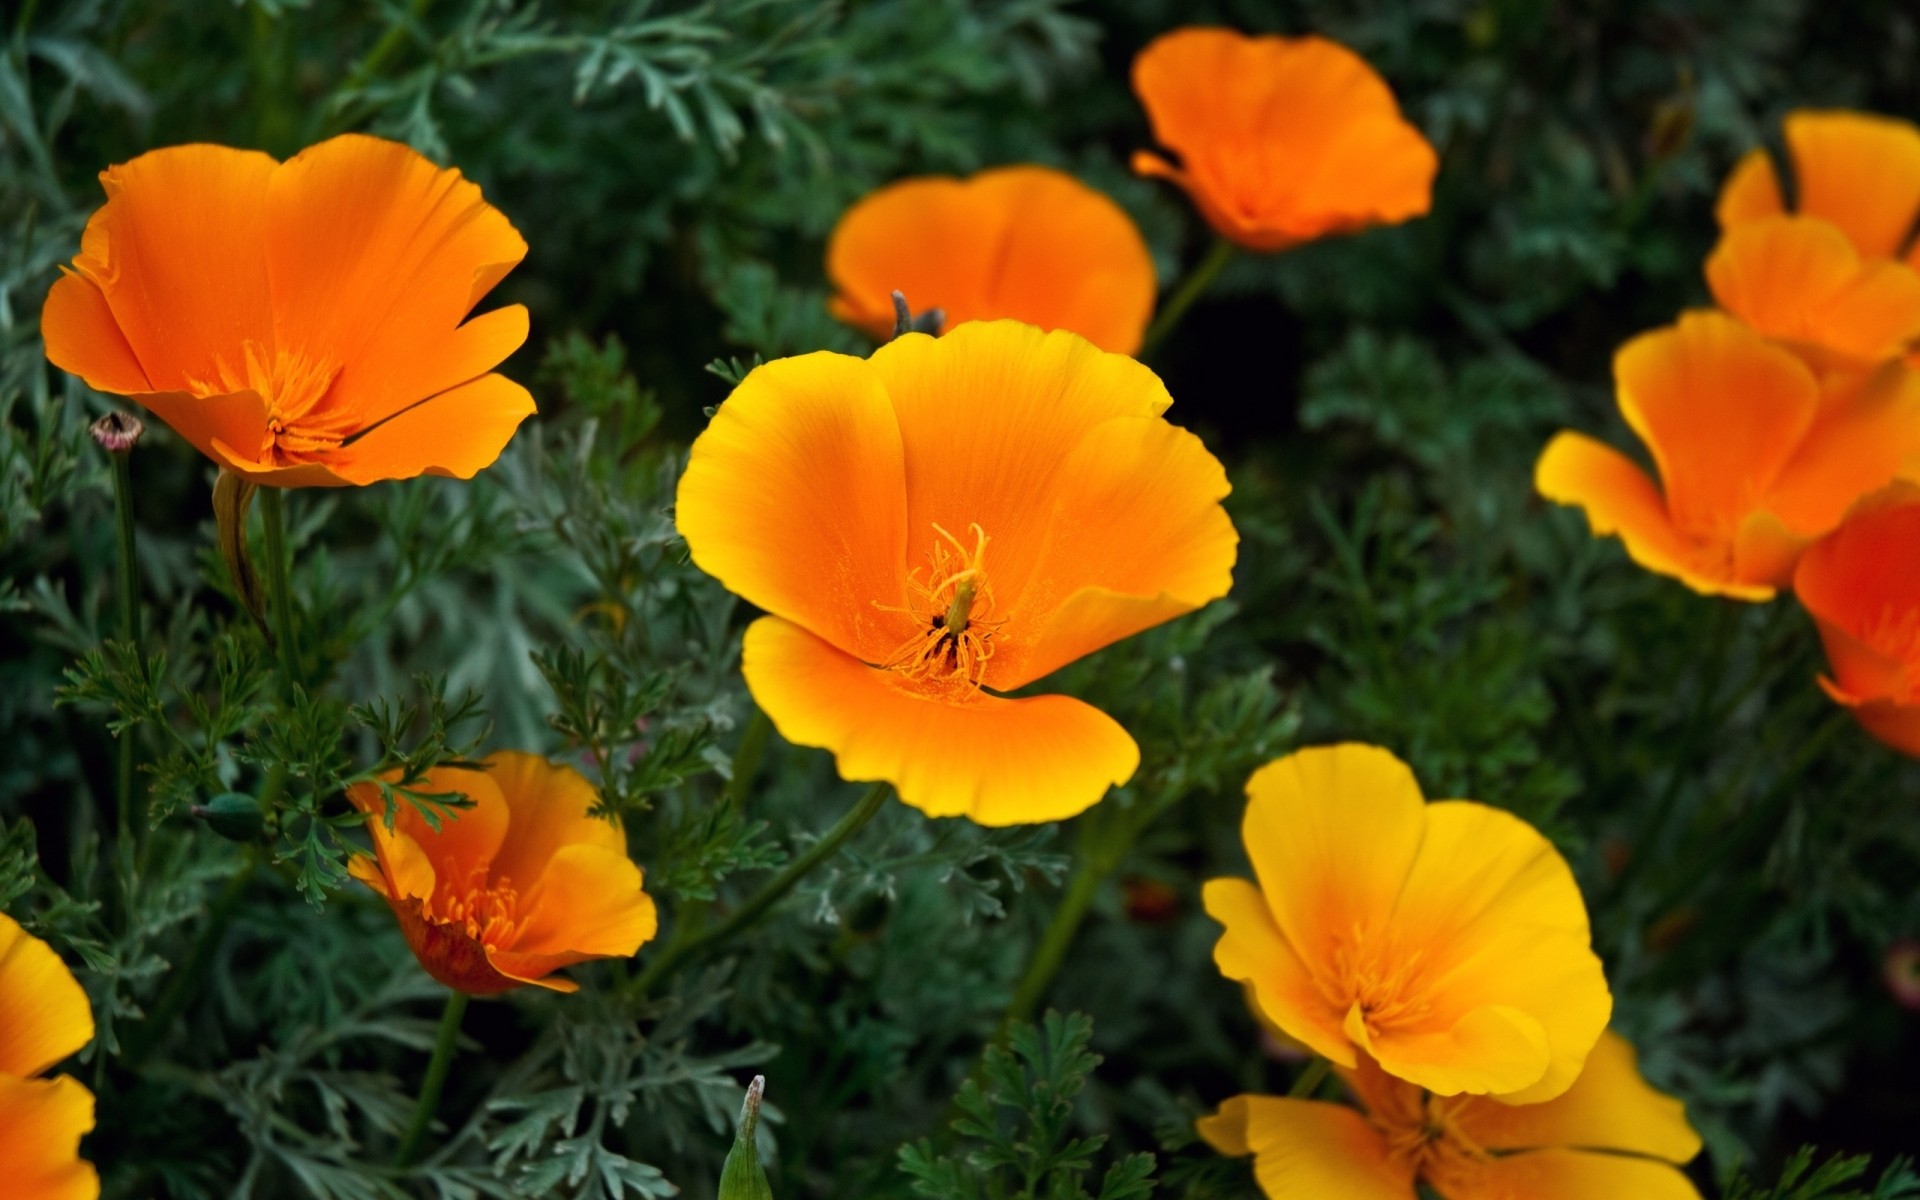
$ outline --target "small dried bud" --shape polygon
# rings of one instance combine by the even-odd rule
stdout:
[[[1920,1010],[1920,940],[1904,939],[1889,946],[1884,959],[1884,978],[1889,991],[1897,1002],[1909,1009]]]
[[[771,1189],[757,1154],[756,1131],[765,1083],[764,1076],[755,1076],[747,1090],[736,1140],[725,1161],[718,1191],[719,1200],[772,1200]]]
[[[896,290],[890,293],[896,317],[892,336],[896,338],[908,333],[917,332],[937,336],[945,321],[944,310],[937,307],[916,315],[912,311],[903,292]]]
[[[134,416],[116,411],[103,416],[90,426],[91,437],[104,449],[113,454],[124,454],[130,452],[138,443],[144,432],[144,423]]]

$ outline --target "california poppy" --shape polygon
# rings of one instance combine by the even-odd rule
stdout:
[[[510,223],[458,171],[441,169],[404,145],[361,135],[341,135],[279,163],[265,154],[212,145],[186,145],[154,151],[101,173],[108,200],[87,223],[81,254],[48,295],[41,323],[49,359],[99,390],[131,396],[220,466],[257,483],[283,487],[347,485],[432,474],[468,478],[494,461],[534,404],[524,388],[490,371],[527,338],[527,311],[516,304],[467,320],[472,308],[525,256],[526,244]]]
[[[1807,543],[1834,528],[1853,501],[1889,482],[1906,458],[1920,449],[1920,380],[1898,362],[1873,371],[1830,372],[1822,378],[1794,354],[1723,314],[1702,311],[1627,343],[1616,355],[1614,369],[1620,410],[1654,459],[1658,483],[1626,456],[1585,435],[1564,431],[1549,444],[1536,467],[1536,487],[1546,499],[1583,508],[1595,535],[1620,534],[1634,561],[1703,593],[1764,601],[1790,579],[1795,562]]]
[[[1862,259],[1872,261],[1901,257],[1920,267],[1920,250],[1910,245],[1916,219],[1920,214],[1920,128],[1907,121],[1872,114],[1840,110],[1799,110],[1788,115],[1784,123],[1795,201],[1791,212],[1829,222],[1845,235]],[[1755,148],[1738,163],[1724,185],[1716,209],[1721,228],[1729,231],[1743,223],[1789,212],[1778,168],[1765,148]]]
[[[1259,769],[1249,781],[1243,838],[1259,883],[1227,878],[1205,884],[1206,911],[1226,927],[1214,955],[1224,976],[1250,984],[1261,1013],[1286,1033],[1337,1065],[1352,1069],[1369,1056],[1390,1074],[1441,1095],[1496,1094],[1518,1104],[1549,1099],[1571,1087],[1611,1014],[1611,996],[1591,943],[1586,907],[1570,870],[1551,843],[1523,821],[1503,811],[1466,800],[1426,802],[1408,766],[1380,747],[1348,744],[1299,751]]]
[[[1880,740],[1905,753],[1920,756],[1920,486],[1901,481],[1862,502],[1834,532],[1812,546],[1802,558],[1794,577],[1795,594],[1814,620],[1826,649],[1832,675],[1819,681],[1834,700],[1850,709],[1861,725]]]
[[[838,290],[830,305],[835,316],[885,341],[896,323],[891,294],[899,290],[918,311],[941,310],[944,330],[974,319],[1012,318],[1044,329],[1071,329],[1107,351],[1135,353],[1154,307],[1156,284],[1151,254],[1131,218],[1109,198],[1059,170],[1033,165],[998,168],[963,179],[936,176],[902,180],[868,195],[843,214],[828,243],[826,269]]]
[[[464,796],[473,803],[435,830],[412,803],[396,796],[389,830],[387,796],[379,784],[360,783],[347,796],[367,817],[375,854],[350,863],[353,875],[386,898],[416,956],[430,975],[451,988],[473,995],[495,994],[529,983],[567,993],[578,986],[550,973],[589,959],[630,956],[658,930],[655,903],[642,889],[643,874],[627,855],[625,837],[617,821],[590,815],[598,799],[590,783],[575,770],[530,754],[507,751],[491,755],[480,770],[446,767],[432,770],[416,791]]]
[[[1895,259],[1864,259],[1838,227],[1820,218],[1782,215],[1754,219],[1730,227],[1707,262],[1705,272],[1718,304],[1760,333],[1789,345],[1817,369],[1852,368],[1903,356],[1920,336],[1920,272]]]
[[[17,922],[0,912],[0,1164],[4,1164],[10,1194],[22,1200],[93,1200],[100,1192],[95,1167],[79,1157],[79,1142],[94,1125],[94,1097],[72,1077],[38,1078],[47,1069],[77,1051],[94,1037],[94,1024],[86,994],[50,945],[26,933]]]
[[[1696,1156],[1701,1146],[1680,1102],[1653,1089],[1641,1078],[1632,1046],[1610,1031],[1597,1042],[1580,1076],[1564,1094],[1541,1104],[1512,1105],[1479,1096],[1438,1096],[1391,1076],[1366,1057],[1341,1075],[1364,1106],[1365,1113],[1338,1104],[1260,1095],[1237,1096],[1197,1124],[1203,1138],[1223,1155],[1254,1156],[1256,1181],[1272,1200],[1319,1196],[1344,1200],[1414,1200],[1420,1183],[1449,1200],[1617,1200],[1698,1200],[1698,1192],[1678,1168]]]
[[[1364,60],[1343,46],[1320,37],[1248,37],[1227,29],[1183,28],[1161,36],[1143,50],[1133,64],[1133,86],[1152,123],[1155,139],[1175,160],[1141,150],[1132,159],[1136,173],[1168,179],[1185,189],[1216,232],[1249,249],[1268,252],[1328,235],[1405,221],[1428,212],[1438,157],[1420,132],[1403,118],[1390,88]]]
[[[697,565],[767,613],[746,631],[741,668],[754,698],[789,742],[832,749],[845,779],[891,781],[904,801],[934,816],[965,815],[988,826],[1048,821],[1081,812],[1134,772],[1139,749],[1118,723],[1091,706],[1065,696],[1002,697],[1101,647],[1226,594],[1238,539],[1219,502],[1229,490],[1224,470],[1195,437],[1161,417],[1171,399],[1150,369],[1072,334],[1001,321],[966,323],[940,339],[908,333],[863,359],[817,352],[755,368],[696,440],[678,492],[677,522]]]

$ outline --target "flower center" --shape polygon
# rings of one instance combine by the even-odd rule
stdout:
[[[1905,694],[1895,697],[1902,702],[1910,702],[1920,690],[1920,679],[1916,679],[1916,666],[1920,666],[1920,612],[1903,603],[1887,603],[1873,619],[1862,627],[1861,638],[1870,648],[1884,656],[1907,666]]]
[[[488,882],[485,868],[475,867],[464,884],[436,890],[436,896],[422,905],[422,916],[437,924],[462,926],[469,937],[491,951],[509,944],[518,930],[518,905],[520,897],[511,880],[505,877]]]
[[[1357,1007],[1370,1033],[1377,1035],[1382,1029],[1418,1020],[1428,1013],[1431,1005],[1418,985],[1422,959],[1421,951],[1400,952],[1398,948],[1368,937],[1357,924],[1348,934],[1337,939],[1333,948],[1331,977],[1321,982],[1321,991],[1333,1005],[1349,1010]]]
[[[1416,1175],[1435,1187],[1449,1189],[1461,1182],[1463,1176],[1488,1158],[1487,1153],[1464,1134],[1453,1118],[1452,1109],[1458,1101],[1422,1092],[1417,1114],[1407,1114],[1398,1120],[1382,1121],[1379,1114],[1373,1114],[1374,1122],[1384,1135],[1393,1157],[1411,1166]]]
[[[911,603],[905,608],[880,607],[909,614],[922,627],[881,665],[915,680],[952,683],[971,690],[979,687],[984,664],[994,655],[993,641],[999,622],[989,619],[994,609],[994,594],[985,571],[984,554],[989,539],[977,522],[968,528],[974,539],[971,547],[935,523],[936,536],[925,578],[917,567],[906,580]]]
[[[355,429],[351,413],[328,409],[325,402],[342,366],[330,358],[315,359],[287,350],[268,351],[252,340],[244,342],[242,362],[236,366],[223,358],[216,361],[217,375],[215,381],[189,380],[198,395],[214,395],[246,390],[257,392],[267,405],[267,426],[259,452],[261,460],[283,466],[310,461],[338,448]]]

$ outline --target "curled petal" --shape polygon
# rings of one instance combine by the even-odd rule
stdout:
[[[4,1164],[9,1194],[28,1200],[95,1200],[101,1191],[95,1167],[78,1156],[82,1136],[95,1127],[94,1096],[83,1086],[69,1077],[43,1080],[24,1079],[0,1073],[0,1164]]]
[[[1385,1138],[1357,1112],[1341,1106],[1298,1099],[1248,1095],[1229,1099],[1215,1115],[1200,1120],[1196,1129],[1207,1142],[1225,1155],[1254,1154],[1256,1177],[1263,1192],[1275,1200],[1291,1197],[1337,1197],[1341,1200],[1415,1200],[1415,1174],[1404,1158],[1393,1153]]]

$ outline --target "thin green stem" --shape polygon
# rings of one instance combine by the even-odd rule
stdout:
[[[887,783],[874,784],[858,803],[805,852],[791,861],[778,875],[719,925],[684,938],[676,935],[634,982],[631,990],[640,996],[648,993],[689,959],[727,941],[755,923],[806,876],[831,857],[879,812],[892,790]]]
[[[286,541],[283,490],[275,487],[262,487],[260,495],[266,546],[266,582],[277,654],[290,700],[292,687],[299,681],[299,658],[295,634],[295,624],[290,585],[290,569]]]
[[[169,975],[166,983],[148,1016],[128,1037],[123,1057],[129,1068],[136,1069],[157,1046],[180,1017],[210,970],[213,957],[229,925],[237,913],[249,882],[258,864],[257,856],[249,851],[242,867],[231,876],[210,907],[198,936],[185,959]]]
[[[1112,869],[1103,862],[1096,862],[1092,856],[1082,856],[1010,1002],[1002,1022],[1002,1029],[1030,1019],[1058,971],[1101,886]]]
[[[727,790],[727,800],[736,814],[743,811],[752,780],[762,761],[773,729],[771,721],[764,711],[756,706],[733,757],[731,777]]]
[[[1186,276],[1168,297],[1144,336],[1138,358],[1145,359],[1171,333],[1191,306],[1210,286],[1236,253],[1234,242],[1217,235],[1206,255]]]
[[[131,454],[123,451],[111,454],[113,491],[118,537],[118,630],[121,640],[130,647],[137,643],[137,551],[130,466]],[[129,841],[133,828],[135,762],[134,731],[128,728],[118,739],[117,812],[117,834],[123,845]]]
[[[1291,1098],[1301,1099],[1313,1096],[1330,1072],[1331,1064],[1326,1058],[1315,1057],[1295,1078],[1287,1094]]]
[[[396,1153],[395,1166],[400,1169],[410,1166],[418,1156],[436,1113],[457,1046],[460,1029],[469,998],[466,993],[455,990],[449,992],[432,1053],[411,1120]]]

